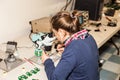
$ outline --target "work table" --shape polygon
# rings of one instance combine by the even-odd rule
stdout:
[[[37,64],[33,62],[32,63],[34,64],[32,64],[29,62],[25,60],[25,58],[30,59],[34,56],[34,52],[35,48],[33,45],[32,41],[30,40],[28,35],[23,35],[25,36],[21,36],[21,37],[17,39],[13,41],[15,41],[19,44],[17,45],[18,49],[16,53],[18,58],[19,58],[24,61],[23,62],[20,66],[18,66],[15,68],[7,72],[1,69],[0,70],[0,80],[19,80],[18,77],[22,75],[26,75],[26,72],[30,72],[32,70],[37,67],[40,71],[38,71],[38,72],[34,74],[33,72],[31,77],[30,75],[27,79],[23,79],[26,80],[47,80],[47,78],[46,74],[44,70],[44,65],[42,64]],[[112,37],[120,30],[120,17],[117,17],[118,22],[116,27],[112,27],[104,26],[104,24],[101,28],[100,26],[100,31],[98,32],[93,31],[97,28],[96,27],[92,27],[92,26],[86,28],[92,30],[89,33],[94,37],[98,47],[99,48],[104,44]],[[0,56],[1,56],[5,57],[1,54],[6,54],[4,53],[6,46],[6,44],[1,44],[0,47]],[[58,59],[55,63],[55,65],[57,64],[59,60]],[[104,20],[102,21],[105,23],[108,21]]]

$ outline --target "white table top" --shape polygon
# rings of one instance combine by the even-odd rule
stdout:
[[[114,16],[116,20],[117,18],[117,26],[113,27],[109,26],[106,26],[108,22],[108,20],[103,17],[101,21],[99,21],[98,20],[98,24],[100,22],[102,25],[99,27],[100,31],[96,32],[93,30],[98,29],[97,27],[89,25],[91,26],[85,28],[92,30],[90,32],[90,33],[94,38],[97,44],[98,48],[99,48],[105,43],[114,35],[120,30],[120,11],[118,12],[116,12],[115,16]],[[112,17],[108,17],[111,19],[112,19]]]
[[[91,30],[90,33],[94,38],[97,44],[98,48],[99,48],[105,43],[114,35],[120,30],[120,26],[115,27],[101,26],[99,29],[101,30],[98,32],[93,31],[97,29],[96,27],[91,27],[91,26],[86,29],[89,29]]]

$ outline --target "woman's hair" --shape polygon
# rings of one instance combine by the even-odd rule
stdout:
[[[70,33],[74,33],[80,31],[81,27],[80,28],[79,17],[81,15],[79,11],[75,10],[71,12],[63,11],[59,12],[51,18],[51,20],[52,28],[58,31],[59,28],[63,29]]]

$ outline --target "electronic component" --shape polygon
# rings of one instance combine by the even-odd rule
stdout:
[[[97,21],[101,19],[102,15],[102,11],[104,4],[104,0],[91,0],[93,1],[89,0],[75,0],[75,5],[74,9],[77,10],[82,10],[90,12],[89,13],[89,20],[92,20]]]
[[[84,26],[88,25],[89,19],[89,12],[87,11],[80,11],[81,16],[80,14],[79,18],[79,22],[81,25],[81,26],[85,27]]]
[[[116,27],[118,25],[116,23],[111,21],[112,22],[108,22],[107,26]]]
[[[0,58],[0,63],[3,59]]]
[[[95,29],[94,31],[96,32],[100,32],[100,29]]]
[[[32,20],[28,23],[31,25],[31,30],[32,28],[31,32],[35,33],[42,32],[50,32],[51,28],[50,19],[50,17],[43,17],[43,18]]]
[[[103,24],[99,23],[92,23],[89,25],[92,25],[98,27]]]
[[[111,8],[109,9],[108,9],[103,13],[107,16],[114,16],[115,12],[115,10]]]
[[[108,26],[114,27],[117,26],[117,19],[111,19],[107,17],[104,17],[109,21],[107,25]]]

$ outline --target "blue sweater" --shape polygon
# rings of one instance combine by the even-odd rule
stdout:
[[[46,74],[47,74],[48,80],[99,80],[99,75],[98,62],[99,58],[98,49],[95,41],[92,36],[89,36],[83,40],[82,39],[74,40],[67,46],[66,46],[64,51],[59,62],[55,68],[53,61],[50,59],[48,59],[44,62]]]

